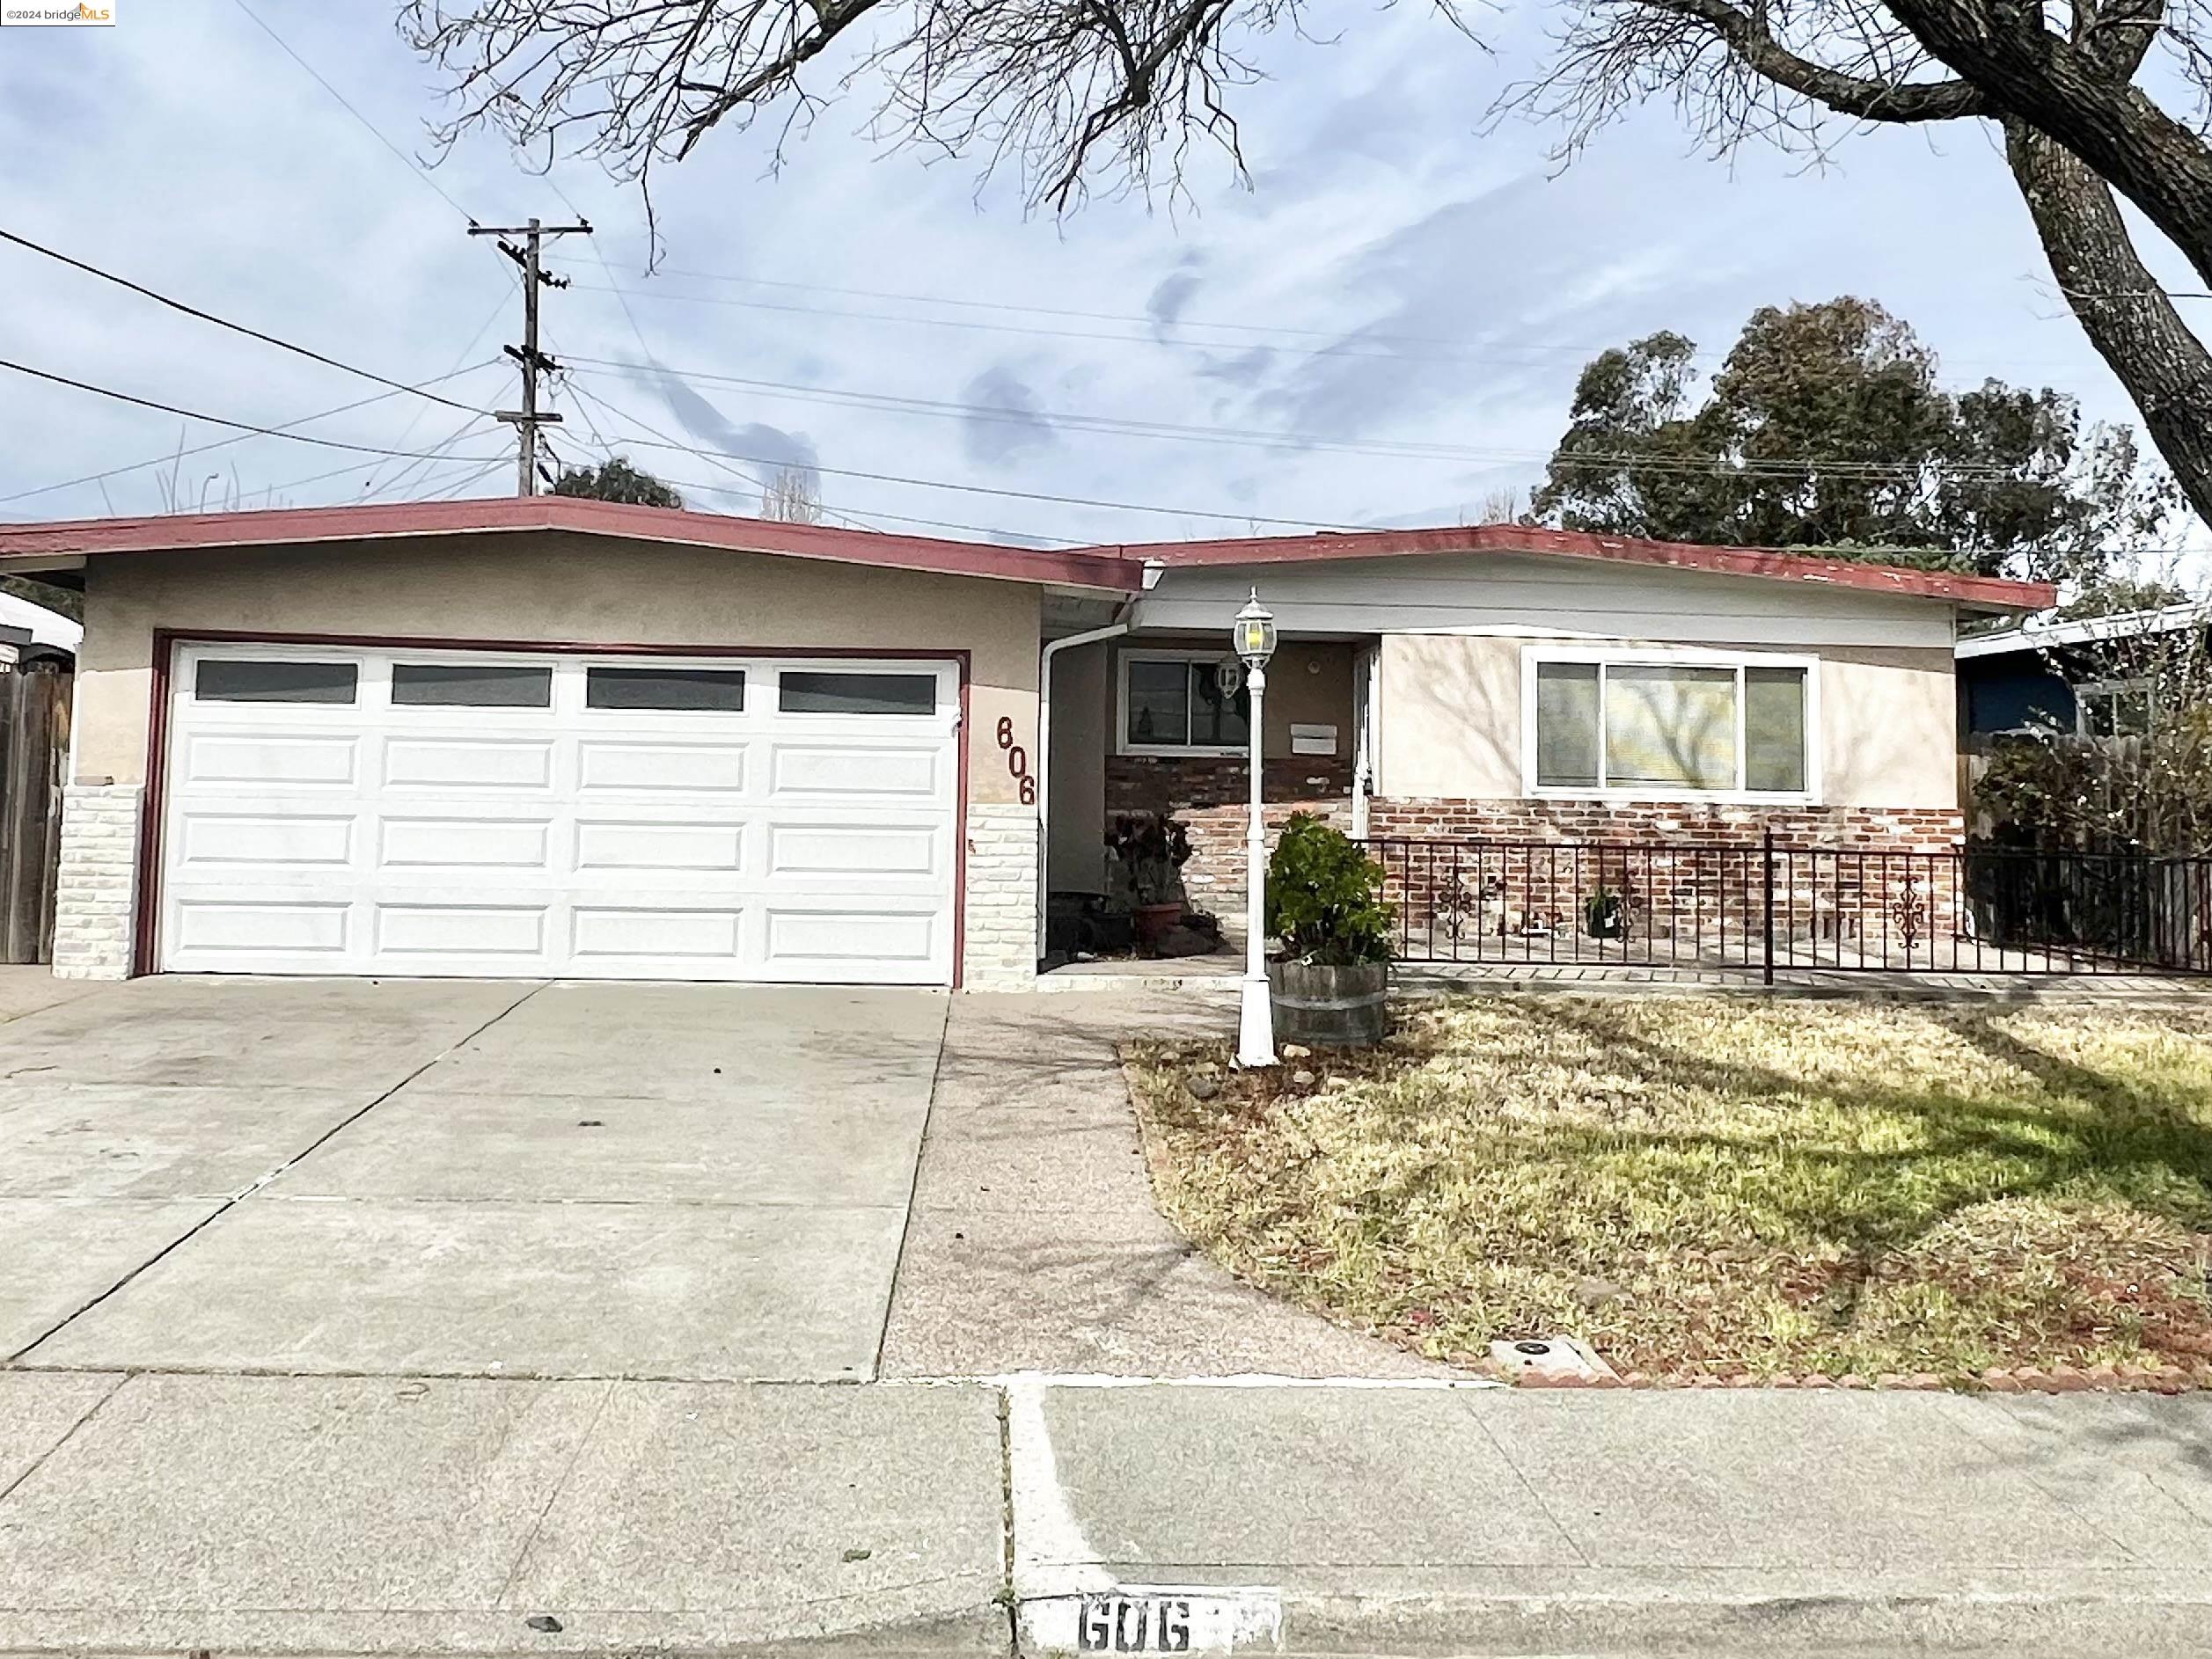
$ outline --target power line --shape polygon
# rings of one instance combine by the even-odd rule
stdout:
[[[1335,330],[1078,310],[994,300],[894,292],[660,267],[653,274],[657,275],[905,303],[929,304],[1000,313],[1013,311],[1072,319],[1124,323],[1149,329],[1190,328],[1249,333],[1280,333],[1315,339],[1339,340],[1351,331],[1369,340],[1421,346],[1462,346],[1475,343],[1466,339],[1381,332]],[[1592,354],[1605,348],[1574,345],[1531,342],[1521,350]],[[1710,358],[1721,354],[1705,350],[1696,355]]]
[[[487,424],[479,420],[467,420],[432,447],[429,453],[439,459],[419,458],[402,463],[379,482],[373,479],[364,484],[359,499],[371,499],[401,489],[410,479],[419,476],[426,479],[432,469],[455,461],[471,459],[450,455],[452,446],[466,438],[484,435]],[[380,461],[374,471],[381,472],[387,464]]]
[[[595,237],[587,245],[615,295],[642,357],[649,364],[657,364],[657,360],[643,333],[642,328],[626,295],[619,286],[614,272]],[[743,480],[759,491],[765,510],[769,486],[765,479],[750,477],[698,450],[692,452],[718,471]],[[612,416],[630,420],[666,442],[674,442],[667,435],[634,415],[627,415],[595,398],[591,399]],[[547,181],[561,201],[582,221],[588,218],[548,172]],[[861,528],[877,528],[851,515],[825,508],[830,515]],[[571,379],[570,384],[580,403],[588,395]],[[593,437],[600,437],[595,426]]]
[[[456,369],[477,349],[479,344],[496,321],[506,302],[506,296],[502,294],[455,357]],[[427,406],[418,406],[394,438],[394,442],[404,442],[427,412]],[[370,470],[369,479],[364,484],[364,490],[375,483],[377,475],[384,471],[385,464],[381,462]]]
[[[1357,327],[1329,329],[1180,317],[1170,318],[1029,304],[1017,301],[892,291],[661,266],[652,274],[699,281],[1000,313],[1011,311],[1080,320],[1118,322],[1142,328],[1155,336],[1161,330],[1190,328],[1253,334],[1273,333],[1340,341],[1353,335],[1365,341],[1395,343],[1422,347],[1479,346],[1482,342],[1469,338],[1406,333]],[[1566,354],[1590,357],[1621,347],[1622,342],[1596,345],[1542,341],[1515,341],[1508,349],[1530,353]],[[1967,359],[1959,361],[2019,369],[2074,367],[2069,359]],[[1694,359],[1718,362],[1727,352],[1710,347],[1694,350]],[[2212,299],[2212,293],[2169,291],[2170,299]],[[1231,342],[1188,341],[1183,343],[1220,349],[1234,349]]]
[[[405,472],[414,471],[417,466],[468,465],[476,458],[442,456],[435,461],[415,463],[379,486],[374,484],[374,474],[382,467],[372,468],[355,500],[371,500],[397,486]],[[357,463],[319,473],[263,486],[262,493],[272,497],[281,493],[357,473],[363,469]],[[472,426],[465,426],[437,446],[441,450],[465,435],[474,435]],[[503,456],[486,464],[495,466],[507,464]]]
[[[578,283],[579,290],[612,293],[631,297],[805,315],[831,317],[926,326],[1215,351],[1231,349],[1221,342],[1170,339],[1154,333],[1110,333],[959,318],[908,317],[880,312],[776,302],[625,289],[619,287]],[[1267,345],[1263,349],[1316,357],[1403,360],[1404,353],[1356,350],[1346,345],[1325,347]],[[1426,358],[1491,366],[1527,367],[1531,359],[1477,355],[1457,352],[1427,352]]]
[[[509,464],[508,457],[501,457],[461,479],[418,499],[426,501],[455,500],[471,486]]]
[[[123,474],[172,464],[174,460],[246,442],[263,429],[257,428],[239,435],[171,451],[154,457],[0,496],[0,505],[87,484],[98,484]],[[385,392],[279,424],[273,431],[276,435],[289,435],[289,429],[385,402],[396,393]],[[495,358],[478,362],[419,384],[425,385],[440,384],[495,364]],[[394,450],[390,453],[405,459],[411,452]]]
[[[121,287],[177,311],[395,391],[411,392],[457,410],[477,415],[487,413],[329,356],[245,325],[239,324],[157,292],[140,283],[67,254],[4,229],[0,229],[0,239],[35,252],[81,272]]]
[[[67,377],[6,359],[0,359],[0,368],[114,400],[191,420],[233,428],[249,435],[280,437],[289,441],[367,454],[414,458],[421,453],[338,441],[215,416]]]
[[[1175,338],[1164,333],[1158,318],[1116,318],[1144,329],[1143,333],[1110,333],[961,318],[908,316],[861,310],[579,284],[579,289],[672,302],[947,328],[1214,352],[1262,350],[1309,357],[1359,360],[1402,361],[1417,354],[1426,362],[1451,362],[1479,366],[1530,368],[1549,361],[1547,357],[1450,349],[1476,343],[1463,340],[1372,333],[1357,328],[1342,331],[1282,329],[1285,332],[1330,339],[1337,343],[1318,347]],[[1505,353],[1574,354],[1592,357],[1620,347],[1580,347],[1563,343],[1527,342],[1504,349]],[[1044,314],[1113,318],[1110,313],[1063,313],[1018,304],[988,304],[989,310],[1030,311]],[[1416,351],[1358,349],[1363,342],[1408,342]],[[886,296],[926,303],[970,303],[919,296]],[[1695,353],[1696,358],[1712,362],[1725,354],[1707,350]],[[1185,323],[1179,326],[1226,327],[1240,325]],[[817,291],[858,293],[873,291],[824,289]],[[2066,366],[2062,360],[2052,360],[2044,366]]]
[[[655,370],[704,384],[730,385],[795,401],[1036,428],[1039,423],[1110,435],[1216,443],[1258,449],[1342,453],[1477,464],[1523,464],[1554,458],[1542,452],[1370,439],[1348,439],[1315,434],[1142,420],[1078,412],[1020,408],[836,388],[820,388],[689,369],[671,369],[655,362]],[[1949,478],[2003,479],[2015,476],[2014,470],[1994,464],[1851,461],[1805,457],[1767,457],[1740,460],[1650,457],[1627,452],[1578,452],[1571,459],[1655,473],[1793,478],[1810,469],[1833,477],[1884,480],[1935,473]],[[634,369],[638,366],[615,360],[577,357],[572,362],[600,368]]]
[[[681,442],[634,414],[618,408],[586,391],[571,377],[570,389],[580,403],[589,401],[612,419],[631,421],[662,441],[658,446],[689,454],[759,492],[765,511],[769,487],[767,481],[725,464],[722,458],[705,449]],[[822,511],[855,529],[880,529],[846,511],[824,507]],[[591,430],[611,458],[612,449],[595,425]],[[788,462],[765,461],[754,464],[780,467],[794,464]],[[694,486],[703,487],[728,491],[728,486]]]
[[[1011,530],[1003,528],[904,514],[870,507],[865,518],[952,530],[1007,541],[1045,542],[1067,546],[1085,545],[1081,538]],[[590,402],[612,418],[637,420],[634,417],[587,393],[580,387],[573,387],[592,445],[605,459],[618,459],[618,443],[607,439],[582,406]],[[655,477],[675,488],[722,494],[737,494],[729,483],[672,478],[656,473]],[[758,491],[765,487],[751,476],[724,467],[727,476]],[[861,529],[880,529],[849,514],[824,508],[824,511]],[[689,449],[696,457],[718,465],[716,457]]]
[[[1366,530],[1373,526],[1317,519],[1290,518],[1260,514],[1172,507],[962,483],[815,464],[809,469],[828,475],[875,482],[1060,505],[1208,519],[1238,523],[1269,524],[1300,529]],[[766,467],[788,464],[773,458],[708,449],[667,441],[656,441],[624,435],[617,441],[640,448],[669,449],[711,459],[720,458]]]
[[[436,181],[421,164],[404,152],[274,29],[244,0],[233,0],[233,4],[382,145],[465,219],[474,224],[474,216]]]

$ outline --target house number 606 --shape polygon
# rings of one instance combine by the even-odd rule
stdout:
[[[1035,804],[1036,798],[1036,782],[1029,773],[1028,755],[1024,748],[1014,742],[1014,726],[1010,717],[1001,716],[996,728],[999,746],[1006,752],[1010,775],[1017,781],[1019,800],[1024,805]]]

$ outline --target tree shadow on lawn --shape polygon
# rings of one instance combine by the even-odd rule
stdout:
[[[1998,1193],[1983,1184],[1926,1209],[1919,1222],[1900,1216],[1894,1227],[1860,1235],[1859,1242],[1878,1249],[1895,1249],[1938,1225],[1961,1207],[1989,1197],[2055,1196],[2087,1176],[2106,1192],[2195,1231],[2212,1224],[2212,1127],[2192,1116],[2186,1103],[2125,1077],[2054,1053],[2003,1028],[1986,1012],[1923,1016],[1990,1058],[2033,1078],[2047,1098],[2039,1102],[2004,1103],[1972,1093],[1874,1082],[1843,1087],[1768,1065],[1684,1049],[1577,1012],[1556,1010],[1552,1019],[1630,1070],[1739,1099],[1795,1098],[1813,1106],[1916,1119],[1924,1136],[1918,1145],[1884,1150],[1805,1144],[1785,1149],[1800,1160],[1871,1170],[1937,1164],[1967,1154],[1994,1156],[2013,1166]],[[1706,1147],[1744,1151],[1782,1150],[1777,1140],[1761,1136],[1644,1129],[1624,1124],[1587,1132],[1552,1126],[1545,1135],[1582,1140],[1568,1152],[1578,1158],[1624,1138],[1650,1146]],[[2212,1078],[2196,1103],[2212,1109]]]
[[[2006,1261],[2033,1261],[2044,1240],[2029,1234],[1972,1240],[1930,1238],[1968,1212],[1996,1202],[2119,1207],[2195,1234],[2212,1227],[2212,1129],[2191,1111],[2212,1113],[2212,1082],[2178,1092],[2049,1049],[2001,1025],[2004,1012],[1947,1011],[1914,1014],[2034,1085],[2010,1100],[1990,1081],[1948,1088],[1919,1079],[1847,1081],[1685,1046],[1637,1027],[1635,1012],[1553,1003],[1512,1012],[1522,1039],[1535,1047],[1569,1036],[1590,1050],[1566,1062],[1732,1101],[1804,1103],[1805,1138],[1792,1139],[1786,1113],[1769,1133],[1615,1122],[1527,1121],[1483,1113],[1465,1163],[1474,1179],[1535,1171],[1532,1189],[1555,1188],[1602,1206],[1610,1189],[1630,1187],[1674,1194],[1688,1232],[1718,1224],[1749,1224],[1769,1255],[1797,1254],[1805,1268],[1791,1298],[1805,1305],[1807,1283],[1826,1281],[1813,1300],[1839,1333],[1857,1322],[1860,1297],[1886,1261],[1920,1248],[1920,1271],[1950,1278],[1962,1298],[1996,1290],[1984,1275]],[[1384,1226],[1425,1203],[1456,1160],[1432,1158],[1392,1170],[1361,1208]],[[2046,1256],[2084,1301],[2137,1290],[2122,1270],[2107,1285],[2096,1281],[2095,1239]],[[2198,1285],[2154,1287],[2147,1324],[2170,1338],[2172,1315],[2203,1332],[2212,1316]],[[1825,1144],[1822,1136],[1861,1116],[1909,1127],[1909,1145]],[[1657,1240],[1657,1253],[1695,1248],[1681,1235]],[[1538,1243],[1543,1222],[1537,1217],[1521,1241]]]

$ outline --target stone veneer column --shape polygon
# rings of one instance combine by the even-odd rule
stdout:
[[[977,802],[969,806],[966,841],[963,987],[971,990],[1027,990],[1036,985],[1038,852],[1036,808],[1014,803]]]
[[[62,978],[123,979],[132,972],[136,922],[135,910],[143,791],[139,785],[69,785],[64,792],[55,907],[54,972]]]

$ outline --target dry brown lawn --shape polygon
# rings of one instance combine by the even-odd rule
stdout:
[[[1233,1072],[1224,1044],[1132,1044],[1125,1056],[1151,1142],[1161,1205],[1196,1241],[1249,1282],[1446,1360],[1479,1360],[1494,1337],[1566,1333],[1585,1336],[1619,1370],[1686,1378],[1703,1372],[1934,1373],[1951,1379],[1996,1366],[2194,1363],[2212,1354],[2212,1013],[2078,1008],[2002,1010],[1795,1000],[1469,998],[1406,1014],[1383,1049],[1299,1060],[1264,1075]]]

